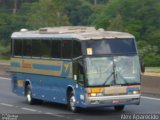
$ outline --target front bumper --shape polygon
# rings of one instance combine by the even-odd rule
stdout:
[[[105,106],[103,107],[108,106],[113,106],[124,105],[128,105],[132,104],[139,105],[140,101],[140,99],[141,95],[139,94],[135,94],[137,95],[124,95],[110,96],[106,96],[90,97],[86,97],[85,106],[86,107],[98,107]]]

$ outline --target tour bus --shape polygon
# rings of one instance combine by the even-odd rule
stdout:
[[[71,111],[76,112],[80,108],[114,107],[115,110],[122,111],[126,105],[139,105],[141,96],[140,89],[140,64],[136,46],[135,37],[129,33],[112,31],[106,31],[102,29],[96,29],[93,27],[75,26],[65,26],[63,27],[48,27],[33,31],[30,31],[26,29],[22,29],[18,32],[14,32],[11,37],[11,52],[12,50],[11,65],[12,91],[19,96],[26,96],[27,100],[29,104],[34,104],[37,102],[47,101],[51,102],[64,104],[68,105]]]

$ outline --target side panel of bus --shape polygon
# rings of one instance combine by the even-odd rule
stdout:
[[[53,73],[53,74],[57,73],[55,71],[45,70],[48,69],[48,63],[53,63],[49,66],[51,66],[56,63],[53,62],[55,61],[49,62],[51,61],[48,61],[42,64],[42,61],[38,60],[31,60],[17,59],[13,58],[11,64],[12,68],[11,68],[13,72],[12,73],[12,87],[13,92],[20,96],[25,96],[26,85],[30,84],[32,90],[32,94],[34,98],[48,101],[62,103],[67,104],[67,91],[68,87],[72,87],[75,93],[77,102],[77,106],[81,106],[82,101],[81,103],[80,95],[81,93],[81,97],[84,93],[84,88],[79,85],[74,81],[70,75],[71,75],[72,71],[71,63],[67,61],[60,62],[62,63],[57,65],[61,65],[58,73],[59,73],[60,76],[57,76],[49,75]],[[46,65],[47,63],[47,66],[44,65]],[[29,67],[30,65],[30,69]]]
[[[74,91],[76,97],[77,105],[77,106],[82,107],[83,107],[84,102],[84,93],[85,95],[84,87],[81,86],[75,83],[72,79],[60,78],[56,77],[39,75],[35,75],[23,73],[12,73],[12,91],[16,94],[20,96],[25,96],[26,83],[29,82],[30,85],[32,90],[33,98],[34,98],[47,101],[60,103],[67,104],[67,91],[68,87],[72,87]],[[83,97],[81,97],[82,95]]]

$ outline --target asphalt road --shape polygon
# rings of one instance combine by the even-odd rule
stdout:
[[[155,115],[155,119],[159,119],[160,120],[160,98],[154,98],[142,96],[141,103],[139,106],[126,106],[125,110],[122,112],[117,112],[112,108],[105,108],[85,109],[81,110],[80,113],[73,113],[69,111],[65,105],[56,104],[54,103],[50,103],[46,102],[40,105],[28,105],[25,98],[24,97],[20,97],[16,95],[11,92],[11,81],[6,79],[0,78],[0,120],[6,120],[5,118],[11,118],[7,120],[11,120],[39,120],[67,120],[122,120],[135,119],[139,120],[142,116],[150,114]],[[150,119],[146,118],[144,119],[148,120]]]

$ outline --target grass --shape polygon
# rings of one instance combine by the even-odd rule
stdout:
[[[0,59],[0,63],[10,63],[10,60],[8,59]]]
[[[145,67],[145,71],[148,72],[160,72],[160,67]]]

